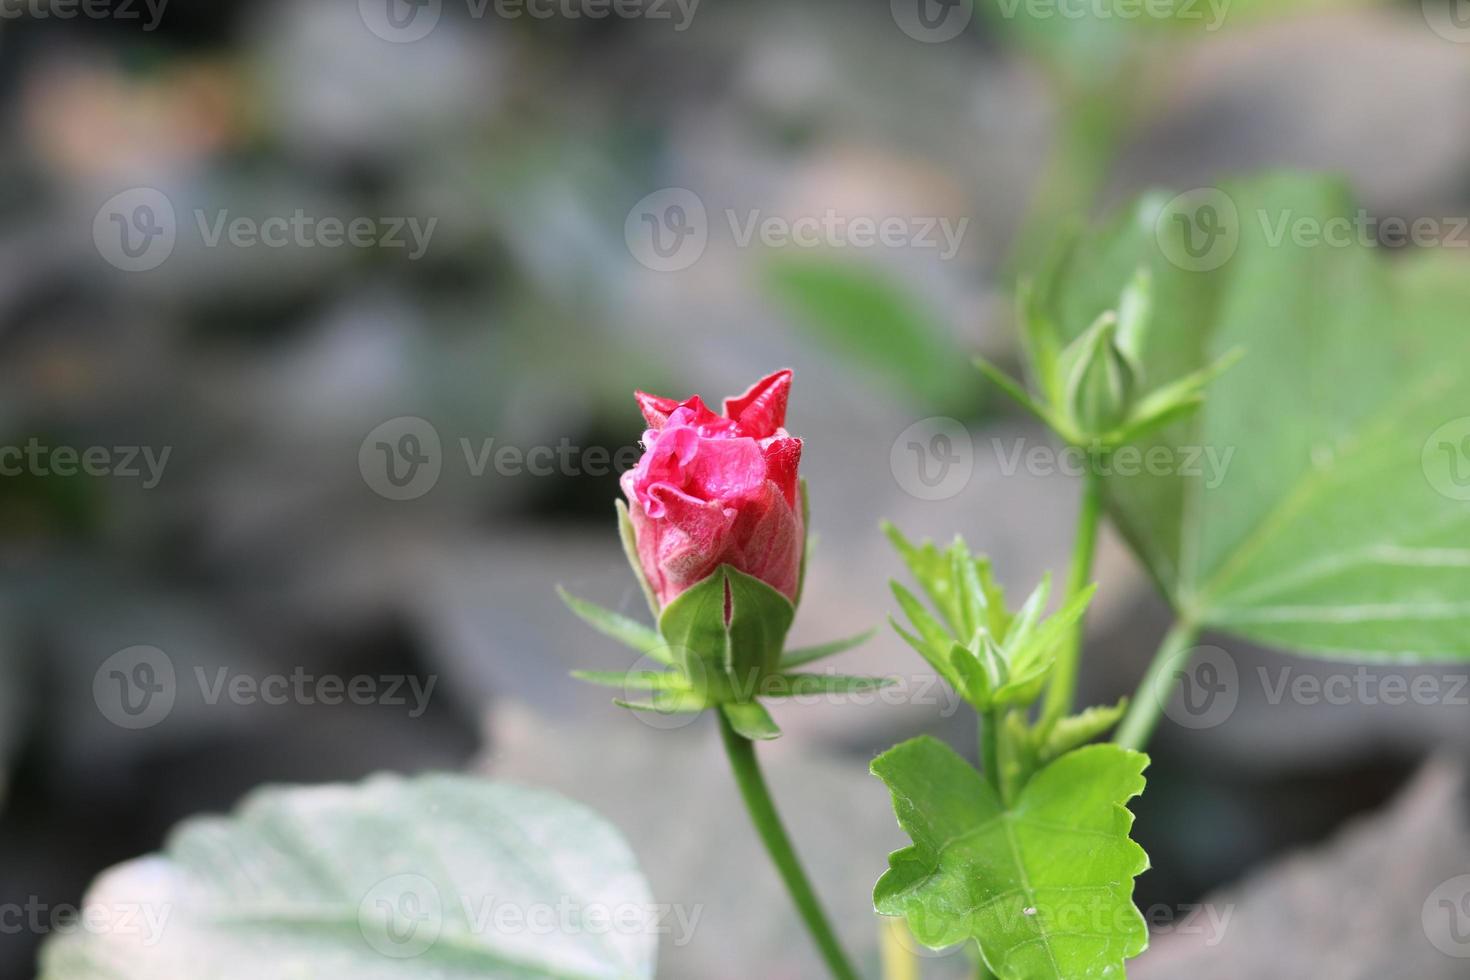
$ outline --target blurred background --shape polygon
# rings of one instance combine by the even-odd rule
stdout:
[[[1120,17],[1128,3],[853,2],[353,0],[29,2],[0,4],[0,521],[0,896],[5,907],[74,905],[98,871],[159,846],[168,828],[191,813],[224,810],[257,784],[355,779],[376,770],[468,769],[556,789],[605,811],[631,838],[661,900],[705,909],[690,941],[663,944],[664,977],[810,977],[816,963],[735,805],[707,718],[674,730],[635,719],[566,675],[571,667],[618,669],[630,658],[564,612],[553,585],[641,616],[642,600],[620,554],[611,506],[643,428],[630,392],[724,397],[781,365],[797,370],[788,428],[803,437],[816,541],[795,643],[881,625],[896,564],[876,528],[886,516],[914,535],[967,535],[1015,592],[1066,561],[1077,485],[1071,476],[1007,467],[1014,446],[1047,445],[1047,435],[985,389],[970,356],[1015,363],[1012,288],[1060,230],[1154,187],[1200,188],[1228,174],[1291,166],[1344,173],[1373,215],[1458,215],[1470,208],[1470,13],[1459,0],[1349,3],[1236,0],[1174,4],[1172,17]],[[1205,731],[1163,723],[1136,829],[1157,868],[1139,879],[1139,901],[1175,923],[1192,902],[1390,802],[1427,757],[1470,745],[1464,707],[1266,704],[1266,691],[1247,686],[1231,718]],[[973,747],[973,719],[933,689],[907,703],[777,708],[787,738],[762,750],[818,882],[871,972],[878,953],[869,889],[900,836],[868,758],[920,730]],[[1090,703],[1132,691],[1168,615],[1117,538],[1104,537],[1083,693]],[[844,671],[920,674],[916,657],[885,631],[841,663]],[[0,978],[29,977],[46,930],[0,925]],[[903,447],[949,435],[959,474],[935,492]],[[1305,675],[1334,669],[1228,644],[1243,673],[1283,661]],[[961,975],[963,955],[933,960],[933,976]]]

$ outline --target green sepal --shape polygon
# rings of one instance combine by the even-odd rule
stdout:
[[[770,698],[797,697],[819,694],[855,694],[878,690],[891,686],[897,682],[894,677],[883,677],[812,673],[784,673],[771,677],[762,696]]]
[[[627,506],[622,499],[616,499],[615,504],[618,520],[620,538],[625,556],[639,583],[654,619],[659,618],[660,612],[657,597],[645,573],[638,556],[636,542],[636,536]]]
[[[777,671],[786,635],[796,613],[793,604],[783,595],[756,578],[725,564],[670,602],[660,618],[660,630],[691,685],[715,702],[745,701],[760,691],[763,679]],[[725,620],[727,594],[731,613],[728,625]]]
[[[557,593],[568,608],[581,619],[600,632],[635,650],[667,665],[675,665],[675,659],[665,642],[656,631],[627,617],[572,595],[558,585]]]
[[[857,647],[871,639],[877,631],[876,627],[854,636],[822,644],[788,650],[781,656],[780,669],[786,671]]]
[[[604,671],[572,670],[570,675],[579,680],[599,686],[635,691],[688,691],[689,687],[685,678],[677,672],[642,669],[634,669],[626,671]]]
[[[720,706],[720,710],[736,733],[747,740],[772,740],[781,736],[781,731],[765,708],[755,701],[725,703]]]
[[[634,711],[663,714],[693,714],[701,712],[712,706],[706,698],[694,692],[686,691],[653,692],[651,702],[633,702],[622,699],[614,699],[613,703],[621,707]]]
[[[973,362],[975,367],[1022,407],[1034,415],[1047,426],[1070,440],[1072,431],[1065,419],[1055,412],[1044,402],[1034,399],[1021,382],[1014,379],[1002,369],[985,359],[976,357]]]
[[[1094,439],[1113,431],[1126,421],[1133,406],[1136,382],[1134,369],[1116,345],[1118,322],[1116,314],[1109,312],[1100,316],[1091,328],[1074,342],[1063,355],[1067,365],[1066,384],[1066,410],[1076,431]]]

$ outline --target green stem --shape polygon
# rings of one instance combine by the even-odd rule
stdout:
[[[1063,602],[1068,602],[1089,585],[1102,506],[1102,479],[1094,460],[1089,454],[1083,487],[1074,545]],[[1052,677],[1048,689],[1042,718],[1044,726],[1054,722],[1071,711],[1077,678],[1085,616],[1080,618],[1058,650]]]
[[[858,980],[858,976],[839,945],[797,857],[776,810],[757,760],[752,742],[736,733],[722,712],[717,712],[723,742],[742,796],[752,820],[812,937],[822,954],[832,975],[839,980]]]
[[[1001,730],[999,710],[989,710],[978,716],[980,749],[983,774],[998,797],[1004,802],[1005,793],[1000,768],[1000,744]]]
[[[1180,619],[1166,634],[1146,674],[1130,703],[1128,711],[1116,732],[1113,741],[1124,748],[1142,751],[1156,726],[1168,695],[1172,690],[1171,678],[1186,666],[1193,649],[1198,629],[1192,621]]]

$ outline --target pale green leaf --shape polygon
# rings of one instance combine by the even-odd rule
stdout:
[[[592,812],[551,794],[464,777],[436,775],[409,779],[380,775],[361,784],[256,791],[231,817],[191,819],[171,834],[163,853],[129,862],[103,874],[88,892],[84,908],[140,910],[119,928],[75,931],[52,939],[42,953],[41,980],[278,980],[350,977],[357,980],[617,980],[653,977],[657,938],[651,896],[623,837]],[[625,910],[641,919],[632,929],[588,929],[580,917],[596,910]],[[522,928],[507,928],[506,910],[520,911]],[[535,924],[545,921],[538,909],[554,917],[550,931]],[[573,910],[559,921],[557,909]]]

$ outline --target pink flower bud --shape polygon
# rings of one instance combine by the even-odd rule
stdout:
[[[792,372],[784,369],[761,380],[740,396],[724,400],[724,415],[714,414],[697,395],[681,403],[640,392],[635,395],[650,427],[643,436],[644,453],[635,468],[623,474],[621,483],[629,504],[640,564],[661,607],[726,563],[758,579],[795,601],[805,540],[797,476],[802,444],[783,428]]]

